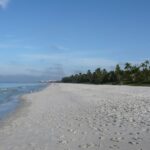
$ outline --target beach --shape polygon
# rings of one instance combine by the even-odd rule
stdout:
[[[22,105],[12,115],[5,119],[0,124],[0,150],[83,150],[146,150],[150,150],[150,87],[121,86],[105,85],[70,84],[54,83],[40,91],[25,95],[22,98]]]

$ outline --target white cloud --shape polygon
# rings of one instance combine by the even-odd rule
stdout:
[[[10,0],[0,0],[0,8],[1,6],[4,10],[6,8]]]

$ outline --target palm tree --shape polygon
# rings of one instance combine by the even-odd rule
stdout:
[[[130,63],[126,63],[124,68],[125,72],[124,74],[124,78],[126,82],[132,82],[131,72],[132,66]]]
[[[132,67],[133,66],[129,63],[125,63],[125,69],[126,71],[130,71]]]
[[[141,80],[140,67],[136,65],[132,66],[131,71],[131,75],[133,83],[134,82],[140,82]]]
[[[97,68],[93,74],[93,82],[96,84],[100,84],[102,81],[102,73],[100,68]]]
[[[92,74],[90,70],[88,70],[87,73],[87,78],[89,83],[93,82],[92,81]]]
[[[119,64],[117,64],[115,70],[115,74],[117,79],[117,83],[118,81],[120,84],[121,80],[121,74],[122,72],[120,67]]]
[[[150,79],[150,62],[147,60],[141,64],[140,67],[142,71],[142,75],[143,79],[144,82],[148,82]]]

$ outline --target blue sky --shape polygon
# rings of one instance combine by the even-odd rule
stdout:
[[[128,61],[137,63],[150,58],[150,1],[148,0],[41,0],[0,0],[0,75],[22,75],[43,76],[49,78],[59,78],[64,75],[98,67],[113,68],[116,63],[120,63],[121,64]]]

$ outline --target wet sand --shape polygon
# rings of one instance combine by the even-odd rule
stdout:
[[[52,84],[48,87],[40,92],[30,94],[23,97],[23,105],[11,116],[7,119],[4,120],[3,126],[0,126],[0,150],[80,150],[84,149],[91,150],[149,150],[150,148],[150,88],[148,87],[115,86],[107,85],[91,85],[69,84]]]

